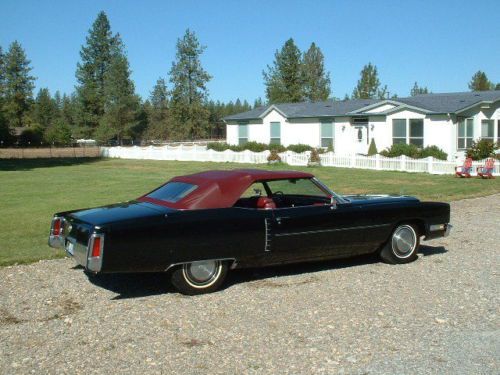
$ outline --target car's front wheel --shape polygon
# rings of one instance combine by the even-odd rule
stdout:
[[[393,232],[389,240],[380,251],[380,256],[385,263],[396,264],[402,264],[411,262],[417,259],[418,255],[417,254],[420,243],[420,236],[417,227],[412,224],[406,223],[397,226]]]
[[[216,291],[222,284],[226,276],[228,270],[228,266],[227,262],[218,260],[203,260],[182,264],[173,271],[171,277],[171,281],[174,286],[180,293],[188,295],[194,295],[208,293]]]

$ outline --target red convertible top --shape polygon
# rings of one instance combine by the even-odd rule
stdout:
[[[305,178],[313,178],[312,174],[294,171],[272,171],[253,169],[238,169],[234,170],[212,170],[184,176],[173,177],[169,182],[183,182],[199,186],[195,190],[180,200],[174,203],[152,198],[147,196],[149,193],[137,199],[140,201],[153,203],[177,209],[198,209],[221,208],[232,207],[240,197],[242,193],[256,181],[271,180]]]

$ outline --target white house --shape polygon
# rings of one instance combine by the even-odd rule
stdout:
[[[355,100],[275,104],[256,108],[246,112],[226,117],[227,143],[235,145],[251,141],[266,143],[278,143],[286,146],[300,143],[318,147],[332,146],[337,154],[366,154],[373,138],[379,151],[400,142],[416,145],[420,147],[436,145],[447,153],[450,161],[462,155],[464,151],[475,140],[486,138],[496,142],[500,140],[500,91],[483,91],[458,93],[428,94],[388,100],[378,99],[359,99]]]

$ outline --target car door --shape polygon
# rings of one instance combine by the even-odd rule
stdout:
[[[349,203],[340,203],[335,205],[329,205],[293,207],[277,209],[273,210],[274,218],[271,229],[273,235],[271,249],[275,257],[280,258],[283,262],[303,260],[332,258],[363,253],[369,251],[369,244],[365,235],[364,231],[371,220],[365,216],[360,208]]]

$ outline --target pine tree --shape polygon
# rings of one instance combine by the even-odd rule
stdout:
[[[413,87],[411,90],[410,94],[411,96],[415,96],[429,93],[429,91],[427,87],[421,87],[415,82]]]
[[[173,85],[171,101],[172,136],[176,138],[183,138],[187,137],[193,139],[204,137],[207,133],[209,112],[204,106],[206,100],[208,95],[208,90],[206,86],[211,77],[203,68],[201,64],[200,57],[206,48],[199,43],[196,34],[188,29],[182,38],[177,41],[176,50],[176,59],[173,63],[170,72],[170,81]]]
[[[77,64],[76,76],[78,84],[76,90],[79,102],[79,116],[78,120],[82,135],[91,136],[97,127],[104,114],[105,108],[105,104],[107,100],[105,90],[105,77],[111,65],[113,55],[120,52],[122,48],[120,39],[118,35],[113,35],[108,18],[104,12],[100,12],[93,24],[86,39],[86,43],[81,49],[80,53],[81,61]]]
[[[0,112],[2,111],[3,97],[4,99],[5,91],[5,61],[4,63],[5,58],[2,47],[0,45]]]
[[[272,66],[267,65],[267,72],[263,71],[264,82],[266,86],[266,96],[269,103],[299,102],[304,100],[304,95],[302,71],[301,52],[295,44],[292,38],[285,42],[281,50],[275,52],[275,59]]]
[[[101,120],[97,133],[97,138],[101,141],[107,141],[116,137],[119,144],[123,144],[123,139],[132,135],[137,124],[136,114],[139,108],[139,99],[135,94],[134,84],[130,78],[130,70],[128,60],[124,53],[115,53],[112,57],[111,63],[104,77],[104,93],[106,100],[104,108],[104,114]]]
[[[147,138],[152,139],[162,139],[164,140],[168,138],[169,128],[168,116],[169,94],[165,80],[163,78],[159,78],[156,83],[151,93],[145,109],[148,116],[148,123]]]
[[[51,96],[48,88],[41,88],[38,93],[36,97],[35,102],[33,106],[33,111],[31,116],[35,126],[39,127],[43,130],[48,129],[52,125],[54,121],[58,116],[58,111],[57,106],[55,102]]]
[[[259,98],[255,99],[253,107],[254,108],[260,107],[264,105],[264,104],[261,97],[257,97]]]
[[[326,72],[324,66],[324,56],[320,49],[313,42],[308,51],[304,54],[303,59],[302,70],[304,86],[304,96],[306,100],[313,101],[322,101],[327,100],[331,93],[330,82],[330,76],[329,72]]]
[[[25,117],[28,113],[32,102],[35,77],[29,75],[32,69],[24,51],[19,42],[15,41],[10,46],[8,51],[4,58],[4,100],[3,109],[4,115],[10,127],[18,127],[23,126]]]
[[[493,86],[492,82],[490,82],[485,73],[479,70],[473,75],[471,80],[468,85],[470,90],[473,91],[483,91],[492,90]]]
[[[361,77],[357,84],[356,88],[354,90],[352,95],[354,99],[364,99],[375,98],[380,92],[380,83],[376,66],[375,66],[370,63],[364,66],[361,72]]]

